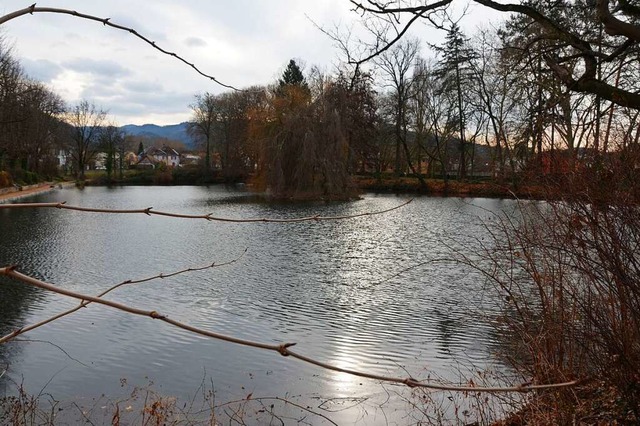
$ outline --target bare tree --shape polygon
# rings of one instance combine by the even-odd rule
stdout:
[[[110,124],[102,128],[99,137],[99,146],[106,154],[106,162],[105,166],[108,180],[111,180],[114,171],[117,167],[120,173],[120,177],[122,180],[123,168],[124,145],[125,141],[124,133],[120,128],[113,124]]]
[[[190,133],[196,140],[204,143],[205,149],[205,158],[204,167],[207,172],[211,170],[211,150],[213,142],[214,129],[217,119],[217,107],[215,95],[206,92],[202,94],[195,95],[195,102],[191,106],[193,114],[188,128]]]
[[[553,8],[544,8],[545,2],[533,2],[525,4],[501,3],[491,0],[474,0],[474,2],[498,11],[517,13],[525,19],[522,29],[537,25],[541,34],[530,45],[542,44],[549,47],[541,58],[545,64],[571,91],[591,93],[618,105],[640,109],[640,95],[635,88],[620,87],[598,74],[599,66],[613,62],[629,56],[637,57],[637,44],[640,40],[640,8],[627,1],[621,1],[612,9],[616,2],[612,0],[595,0],[595,5],[586,1],[554,3]],[[356,11],[363,14],[365,20],[378,20],[384,23],[391,21],[403,24],[393,26],[392,37],[379,38],[369,54],[355,62],[361,64],[384,52],[404,37],[410,27],[435,11],[440,11],[449,7],[453,0],[415,2],[406,0],[390,3],[382,3],[371,0],[364,1],[350,0]],[[603,30],[613,38],[610,42],[600,43],[591,36],[592,29],[602,24]],[[576,11],[582,12],[596,25],[583,25]],[[580,67],[572,67],[568,65],[580,61]],[[633,64],[626,64],[630,69]]]
[[[14,58],[10,47],[0,37],[0,169],[10,171],[16,178],[29,182],[34,178],[28,173],[38,173],[52,175],[57,172],[53,152],[57,142],[57,131],[60,126],[60,116],[64,109],[64,104],[61,98],[42,84],[28,78],[18,61]]]
[[[445,192],[448,188],[449,173],[451,169],[450,161],[452,156],[450,148],[454,140],[458,122],[456,113],[457,103],[455,92],[443,90],[443,81],[437,78],[434,65],[420,58],[416,62],[413,78],[412,110],[414,130],[416,134],[416,142],[420,151],[425,153],[429,159],[429,172],[433,175],[436,171],[435,165],[439,165],[439,172],[445,181]]]
[[[85,177],[85,169],[91,159],[95,156],[101,130],[101,127],[104,123],[107,115],[106,111],[99,109],[93,104],[83,100],[70,111],[67,115],[67,123],[72,126],[70,138],[71,142],[70,146],[72,159],[76,168],[76,178],[82,181]]]
[[[393,115],[395,126],[395,164],[394,171],[396,176],[400,176],[403,166],[401,148],[404,152],[405,160],[411,171],[419,180],[422,188],[427,189],[426,181],[417,171],[413,164],[407,140],[408,130],[408,112],[409,102],[412,92],[412,70],[419,51],[419,44],[417,39],[404,41],[396,45],[375,59],[377,64],[385,74],[386,86],[390,88],[393,101]]]
[[[522,106],[525,102],[525,87],[523,75],[516,67],[512,67],[495,44],[497,35],[483,30],[478,36],[476,49],[478,56],[472,61],[473,69],[473,78],[472,89],[474,93],[472,100],[472,107],[476,112],[485,116],[487,120],[485,136],[488,145],[493,146],[493,174],[499,181],[503,181],[508,174],[512,177],[514,184],[519,162],[524,159],[519,157],[516,147],[518,123],[525,118]]]

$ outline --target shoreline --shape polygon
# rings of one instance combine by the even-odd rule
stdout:
[[[405,178],[377,179],[360,177],[353,180],[360,193],[396,194],[441,197],[463,197],[526,199],[545,199],[540,188],[533,186],[524,186],[516,189],[508,185],[500,185],[491,182],[477,183],[461,183],[452,181],[446,187],[441,180],[428,180],[429,188],[426,192],[420,188],[418,182]],[[26,186],[20,189],[13,187],[0,189],[0,204],[13,202],[32,195],[50,192],[77,185],[72,181],[65,181],[61,182],[47,182]],[[110,186],[100,183],[94,183],[89,180],[85,184],[93,186]],[[124,182],[117,182],[116,185],[129,186],[139,186],[135,184]],[[190,186],[203,186],[195,184]],[[158,185],[162,186],[174,186],[172,185]]]
[[[20,189],[13,187],[0,190],[0,204],[8,203],[30,196],[43,193],[52,192],[56,190],[65,188],[76,184],[73,182],[43,182],[45,183],[36,184],[23,187]]]

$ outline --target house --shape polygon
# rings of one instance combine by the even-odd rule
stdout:
[[[137,156],[137,161],[135,164],[136,168],[156,168],[162,164],[166,165],[168,167],[181,167],[181,158],[179,153],[172,148],[165,146],[161,148],[150,147],[141,154]]]
[[[196,166],[200,165],[202,161],[202,157],[200,155],[194,154],[183,154],[181,158],[181,160],[180,164],[186,166]]]
[[[156,166],[156,162],[153,157],[151,157],[145,153],[144,153],[140,155],[140,159],[138,161],[135,165],[136,169],[154,169]]]
[[[163,163],[170,167],[180,167],[180,155],[177,151],[172,148],[164,146],[160,149],[151,147],[145,154],[149,157],[153,158],[156,163]]]
[[[89,165],[91,169],[100,170],[106,170],[106,166],[108,157],[108,154],[104,152],[97,152]]]
[[[66,150],[62,149],[57,149],[56,155],[57,161],[58,166],[62,169],[66,169],[67,165],[68,164],[70,155]]]

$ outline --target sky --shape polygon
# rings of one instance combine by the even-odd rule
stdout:
[[[58,0],[40,3],[36,6],[70,9],[102,18],[110,17],[110,22],[133,28],[166,50],[174,52],[222,82],[241,88],[257,84],[265,85],[277,81],[289,60],[294,58],[308,69],[314,66],[331,73],[339,62],[340,54],[333,41],[319,30],[316,25],[327,29],[340,28],[344,34],[351,27],[356,35],[359,30],[359,15],[353,12],[349,0],[239,0],[229,1],[181,0],[113,0],[103,1]],[[111,121],[116,125],[152,123],[160,125],[175,124],[188,120],[195,95],[203,92],[218,93],[227,90],[201,76],[179,61],[163,54],[126,32],[106,27],[99,23],[59,14],[42,13],[19,17],[0,26],[0,35],[13,46],[15,56],[19,59],[28,75],[48,85],[71,106],[85,99],[108,111]],[[499,22],[502,15],[477,5],[471,5],[460,24],[468,34],[490,22]],[[444,32],[419,24],[412,34],[426,43],[442,43]],[[0,16],[27,7],[34,1],[0,0]],[[456,6],[459,12],[468,2],[461,0]]]

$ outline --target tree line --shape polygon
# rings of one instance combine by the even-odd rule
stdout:
[[[406,36],[382,50],[366,64],[354,66],[345,60],[332,75],[312,68],[306,77],[292,59],[279,82],[271,85],[218,94],[198,94],[192,107],[191,130],[208,152],[220,152],[222,172],[229,176],[255,175],[255,182],[286,197],[301,193],[329,195],[348,191],[350,175],[360,172],[379,174],[389,170],[394,176],[413,176],[426,193],[429,189],[427,178],[458,179],[490,178],[501,183],[539,182],[550,177],[559,178],[578,167],[617,158],[637,149],[640,135],[638,110],[601,94],[577,90],[558,75],[549,56],[556,58],[572,76],[585,71],[579,57],[570,55],[570,44],[551,41],[548,28],[526,15],[514,15],[495,30],[480,30],[468,37],[448,15],[439,25],[447,34],[442,45],[431,45]],[[615,37],[607,34],[594,9],[579,3],[564,7],[533,1],[537,10],[550,14],[567,28],[577,28],[604,55],[616,42]],[[599,61],[596,68],[598,80],[627,92],[638,92],[637,46],[629,46],[607,61]],[[345,54],[352,58],[349,46],[342,45]],[[434,55],[421,56],[427,46]]]
[[[50,179],[60,174],[62,165],[66,166],[68,172],[80,179],[84,179],[84,172],[99,150],[106,153],[106,167],[109,174],[119,169],[122,174],[125,140],[125,135],[116,125],[109,122],[107,112],[86,100],[80,101],[77,105],[67,106],[59,95],[42,83],[29,77],[5,40],[0,39],[0,170],[2,174],[0,186],[6,186],[14,182],[35,183],[42,179]]]

